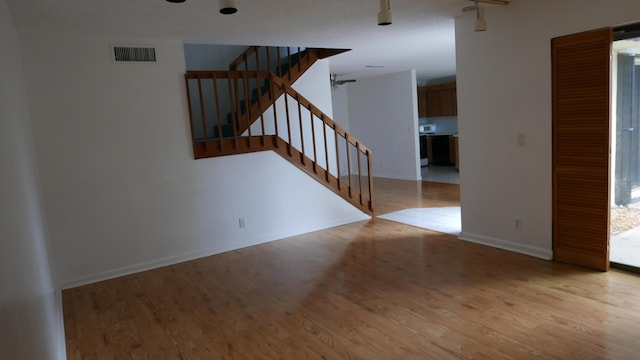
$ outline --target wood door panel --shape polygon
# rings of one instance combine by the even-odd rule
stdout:
[[[610,118],[610,58],[613,33],[610,28],[552,39],[553,170],[553,247],[555,259],[606,271],[609,266],[609,188]]]

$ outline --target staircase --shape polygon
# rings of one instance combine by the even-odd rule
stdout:
[[[364,212],[373,215],[373,193],[371,169],[371,151],[290,86],[319,59],[347,51],[338,49],[267,47],[252,46],[231,63],[228,71],[188,71],[185,75],[191,124],[194,154],[196,159],[262,151],[274,151]]]

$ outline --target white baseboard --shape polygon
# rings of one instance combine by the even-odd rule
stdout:
[[[493,247],[518,253],[546,260],[551,260],[553,257],[553,250],[521,244],[481,235],[473,234],[466,232],[462,232],[458,238],[461,240]]]
[[[110,279],[158,268],[213,255],[235,250],[285,238],[326,229],[359,221],[370,219],[371,217],[363,213],[362,215],[338,220],[310,227],[302,228],[295,228],[285,232],[272,234],[267,234],[243,243],[240,246],[227,244],[202,250],[162,258],[92,274],[61,281],[59,285],[60,289],[68,289]]]
[[[417,181],[422,181],[421,174],[416,177],[410,177],[400,176],[389,174],[379,174],[377,173],[373,175],[376,178],[394,179],[398,180]]]

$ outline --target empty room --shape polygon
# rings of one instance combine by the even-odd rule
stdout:
[[[631,180],[615,176],[631,171],[618,156],[616,144],[636,129],[638,92],[618,94],[634,87],[640,32],[640,3],[635,0],[594,1],[412,0],[289,1],[203,0],[82,1],[0,0],[0,256],[0,359],[635,359],[640,350],[639,268],[620,264],[609,254],[618,239],[637,244],[634,221],[613,236],[614,214],[635,209]],[[619,200],[624,185],[628,200]]]

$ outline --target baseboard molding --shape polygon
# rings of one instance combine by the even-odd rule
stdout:
[[[398,180],[417,181],[415,182],[422,181],[421,175],[414,177],[410,177],[400,176],[388,174],[379,174],[378,173],[374,174],[375,179],[376,178],[393,179]]]
[[[371,217],[363,213],[360,215],[307,227],[295,228],[287,232],[268,234],[242,243],[240,246],[227,244],[220,246],[163,258],[158,259],[88,275],[62,281],[58,287],[62,289],[68,289],[132,274],[137,273],[196,259],[265,243],[282,239],[307,233],[326,229],[351,223],[370,219]]]
[[[497,248],[514,252],[546,260],[550,260],[553,258],[553,254],[552,250],[515,243],[495,238],[470,233],[466,232],[462,232],[458,238],[461,240]]]

